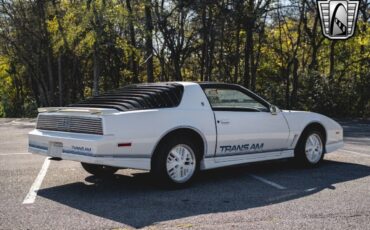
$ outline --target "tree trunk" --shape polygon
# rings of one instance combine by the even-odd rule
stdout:
[[[359,101],[358,106],[359,115],[362,116],[366,116],[366,114],[365,109],[370,100],[369,87],[369,83],[366,82],[366,77],[367,79],[368,74],[366,74],[366,70],[365,65],[370,66],[370,60],[365,58],[361,61],[360,66],[360,76],[361,88]],[[363,22],[361,28],[361,32],[365,34],[366,34],[368,23],[368,21],[370,17],[370,13],[368,10],[368,5],[365,5],[365,3],[370,4],[370,3],[366,3],[369,1],[361,1],[364,5],[361,7],[362,17]],[[360,49],[360,55],[362,58],[365,54],[365,49],[366,49],[364,44],[361,44]]]
[[[330,55],[329,60],[330,58],[329,74],[329,78],[330,84],[332,83],[334,75],[335,59],[335,46],[336,42],[334,39],[332,42],[331,40],[330,47]]]
[[[248,19],[246,25],[246,29],[247,31],[245,49],[244,74],[244,86],[248,88],[250,88],[251,84],[251,61],[253,60],[252,55],[253,57],[253,35],[251,19]]]
[[[285,95],[286,99],[285,97],[286,103],[286,109],[291,109],[290,106],[290,85],[289,68],[291,67],[289,67],[286,69],[282,67],[282,76],[285,76],[286,78],[286,90]]]
[[[235,55],[234,72],[234,78],[233,82],[236,83],[238,82],[239,75],[239,71],[240,53],[240,28],[241,30],[239,21],[235,23],[237,23],[236,34],[236,50]]]
[[[93,96],[98,96],[99,94],[99,87],[100,69],[100,63],[98,49],[96,44],[95,44],[93,56],[93,92]]]
[[[129,27],[129,33],[130,41],[132,48],[132,50],[130,58],[130,63],[133,76],[132,81],[133,83],[137,83],[139,82],[138,77],[138,64],[137,64],[135,52],[136,48],[136,43],[135,32],[133,22],[133,13],[130,0],[126,0],[127,9],[129,14],[129,21],[128,19]]]
[[[255,61],[254,48],[254,44],[253,35],[252,33],[251,44],[251,52],[250,61],[251,77],[251,90],[254,91],[255,91],[256,87],[256,70]]]
[[[254,42],[253,33],[256,17],[255,19],[255,14],[257,9],[255,9],[255,1],[253,0],[249,0],[247,4],[247,9],[245,23],[245,28],[247,32],[246,37],[245,61],[244,79],[246,83],[245,84],[246,87],[251,87],[251,90],[255,90],[255,85],[256,79],[255,74],[253,69],[254,61]]]
[[[316,44],[312,46],[312,50],[311,61],[309,67],[310,70],[315,71],[316,71],[318,67],[317,56],[318,51],[318,47]]]
[[[312,50],[311,58],[311,62],[309,66],[309,69],[315,71],[319,70],[318,69],[318,67],[317,56],[320,44],[316,41],[317,39],[317,29],[319,21],[319,17],[320,16],[316,15],[310,38]]]
[[[59,106],[63,106],[63,84],[62,67],[62,57],[60,54],[58,57],[58,78],[59,94]]]
[[[53,69],[52,64],[53,66],[51,55],[49,51],[48,50],[47,57],[47,61],[48,79],[49,84],[48,87],[48,101],[50,105],[53,105],[54,103],[54,82]]]
[[[180,61],[178,56],[177,56],[173,58],[173,61],[175,73],[175,80],[178,81],[182,81],[182,75],[181,70]]]
[[[41,39],[42,45],[44,49],[44,53],[46,57],[47,79],[48,84],[47,89],[47,96],[46,94],[48,106],[54,104],[54,85],[53,66],[53,62],[52,51],[50,45],[50,38],[46,22],[46,2],[44,1],[37,1],[37,2],[39,9],[39,13],[41,21],[41,27],[42,35],[41,33],[42,38]]]
[[[290,102],[291,100],[291,106],[292,108],[296,108],[298,100],[298,83],[299,85],[298,78],[298,74],[299,62],[297,58],[294,58],[293,63],[293,81],[291,97]]]
[[[214,34],[212,26],[212,22],[213,14],[211,7],[209,10],[208,25],[208,31],[209,29],[208,35],[208,39],[207,37],[208,42],[207,59],[207,69],[206,73],[207,81],[212,81],[212,77],[213,61],[214,43]]]
[[[147,80],[148,82],[152,82],[154,81],[153,70],[153,45],[152,36],[153,26],[151,12],[151,0],[146,0],[145,3],[145,25],[146,33],[145,31],[146,37],[145,45],[146,49],[146,55],[147,61],[146,59],[147,73]]]
[[[168,81],[165,67],[166,66],[164,54],[164,51],[163,46],[159,52],[158,57],[160,64],[160,73],[159,80],[162,81]]]
[[[219,70],[218,71],[218,79],[221,80],[226,80],[225,78],[226,76],[225,72],[224,53],[224,43],[225,25],[225,16],[223,15],[221,15],[221,24],[219,41],[220,41],[219,49],[218,66]],[[221,7],[222,10],[225,6],[225,4],[224,0],[222,0]],[[233,78],[229,77],[226,79],[230,81],[232,81],[232,79]]]
[[[206,64],[207,54],[208,47],[207,49],[208,43],[208,37],[207,33],[208,33],[207,23],[207,18],[206,11],[207,13],[206,4],[203,4],[202,13],[202,37],[203,41],[201,47],[201,51],[200,70],[200,75],[201,81],[203,81],[205,80],[204,76]]]

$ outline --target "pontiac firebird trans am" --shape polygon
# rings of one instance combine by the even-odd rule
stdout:
[[[29,151],[57,159],[79,161],[87,172],[97,176],[106,176],[114,174],[118,169],[127,168],[150,170],[159,181],[169,185],[180,187],[190,183],[199,170],[203,170],[252,162],[286,158],[295,158],[301,165],[316,166],[323,160],[324,153],[331,152],[343,146],[343,131],[341,126],[333,120],[318,113],[281,110],[242,86],[231,84],[179,82],[166,83],[140,84],[132,85],[91,98],[77,104],[61,107],[40,108],[36,128],[29,133]]]

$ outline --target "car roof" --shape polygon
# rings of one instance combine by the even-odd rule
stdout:
[[[236,86],[240,87],[241,85],[236,84],[232,83],[216,82],[198,82],[199,85],[204,86]]]

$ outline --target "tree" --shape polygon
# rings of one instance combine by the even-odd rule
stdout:
[[[257,92],[282,108],[311,110],[334,116],[370,116],[370,42],[369,37],[370,3],[366,0],[361,0],[356,32],[353,38],[343,41],[330,41],[322,35],[315,0],[178,0],[154,0],[136,1],[128,0],[48,1],[42,0],[20,1],[0,0],[0,116],[26,116],[36,114],[36,108],[42,106],[63,106],[106,91],[124,86],[130,83],[179,80],[196,81],[214,81],[240,83]]]

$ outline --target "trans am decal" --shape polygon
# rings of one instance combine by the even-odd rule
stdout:
[[[72,150],[76,151],[85,152],[91,152],[91,148],[90,147],[80,146],[76,146],[72,145]]]
[[[255,143],[253,144],[232,145],[226,145],[220,146],[222,154],[223,153],[238,153],[249,152],[262,151],[263,149],[264,143]]]

